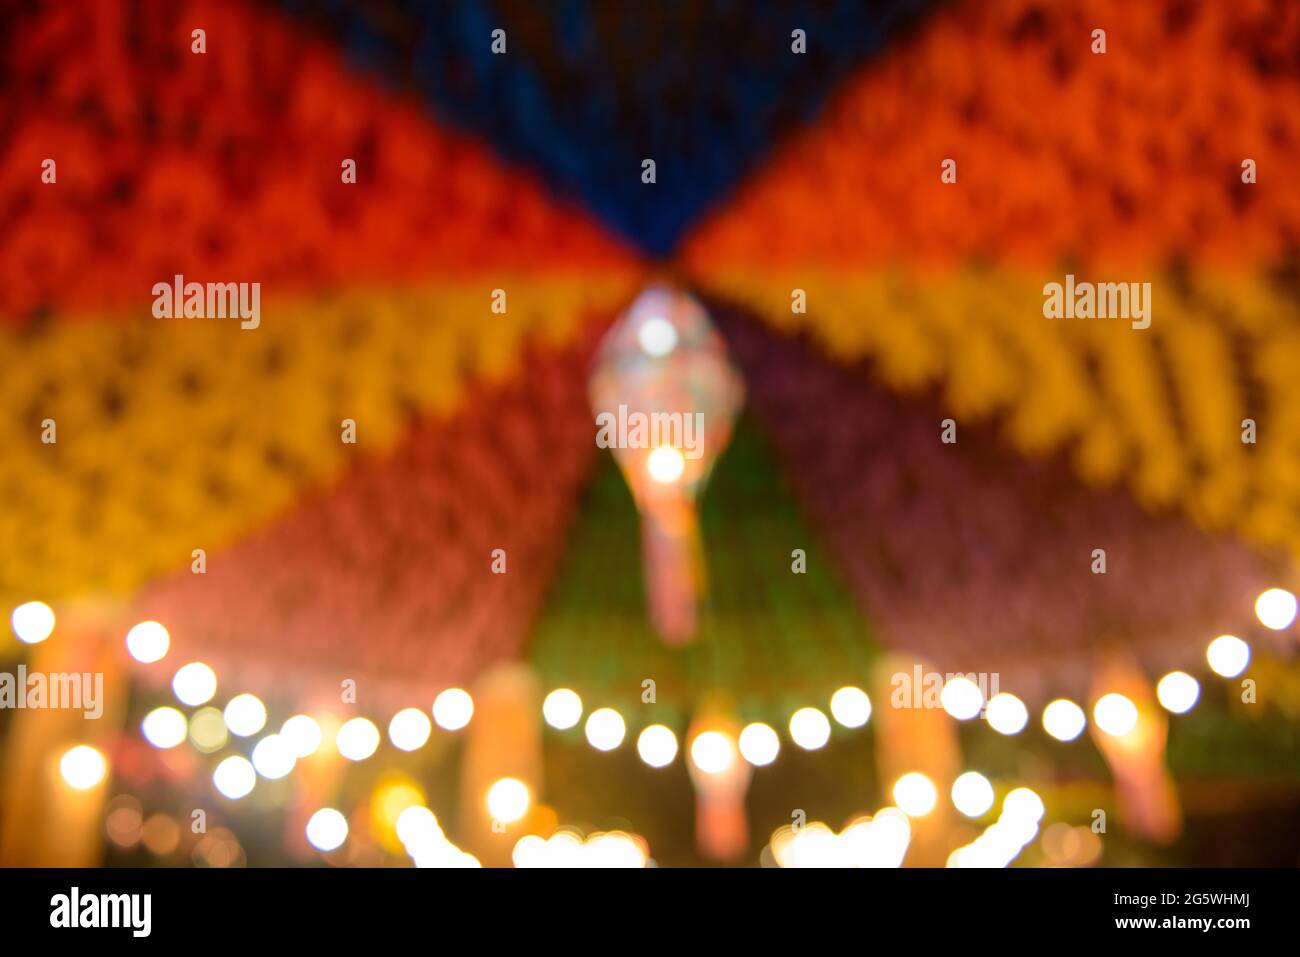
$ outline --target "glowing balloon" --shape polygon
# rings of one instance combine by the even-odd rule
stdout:
[[[669,643],[684,644],[695,632],[697,605],[705,587],[696,502],[714,463],[729,441],[734,419],[743,401],[743,383],[701,303],[684,292],[661,284],[646,288],[607,333],[599,349],[589,383],[589,397],[596,416],[597,445],[611,450],[629,485],[642,518],[642,541],[650,619]]]

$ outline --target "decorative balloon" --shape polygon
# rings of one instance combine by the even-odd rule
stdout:
[[[696,502],[715,461],[730,439],[734,418],[743,401],[744,386],[703,306],[691,295],[661,283],[646,288],[607,333],[597,352],[589,384],[589,395],[598,426],[597,443],[612,450],[640,510],[647,597],[651,621],[667,643],[680,645],[689,641],[696,631],[698,602],[706,590]]]

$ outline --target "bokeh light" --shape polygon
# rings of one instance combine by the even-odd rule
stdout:
[[[991,696],[985,709],[985,716],[988,723],[998,733],[1008,736],[1018,734],[1027,724],[1029,716],[1027,708],[1017,696],[1004,692]]]
[[[1291,626],[1297,616],[1297,596],[1291,592],[1280,588],[1270,588],[1259,595],[1255,604],[1255,612],[1262,625],[1273,630],[1283,630]]]
[[[336,746],[341,755],[351,761],[362,761],[374,754],[380,742],[380,733],[374,723],[363,717],[356,717],[347,721],[339,728],[336,739]]]
[[[716,730],[710,730],[699,733],[691,743],[690,752],[692,764],[704,774],[719,774],[725,772],[735,764],[737,756],[736,745],[728,735]]]
[[[462,851],[447,839],[433,812],[428,808],[421,805],[412,805],[405,808],[397,817],[395,829],[398,837],[417,868],[431,867],[442,868],[473,868],[481,866],[475,857]]]
[[[388,731],[389,737],[394,746],[403,751],[414,751],[423,746],[432,734],[432,724],[429,717],[419,708],[410,707],[397,712],[390,721]]]
[[[952,717],[958,720],[969,720],[978,716],[984,705],[984,697],[977,684],[963,675],[957,675],[944,683],[940,696],[940,702],[944,710]]]
[[[1173,713],[1181,714],[1191,710],[1199,698],[1200,683],[1192,676],[1182,671],[1176,671],[1165,675],[1157,684],[1157,698],[1162,707]]]
[[[154,709],[144,716],[141,725],[141,731],[146,740],[156,748],[165,749],[173,748],[183,743],[188,736],[188,725],[185,715],[174,707],[164,706]]]
[[[794,712],[789,722],[789,732],[793,741],[800,747],[806,750],[816,750],[822,748],[828,742],[831,732],[830,723],[825,714],[818,709],[811,707],[804,707]]]
[[[414,804],[402,809],[397,818],[395,827],[398,838],[407,847],[434,839],[440,839],[444,836],[436,817],[430,809],[422,805]]]
[[[285,740],[294,756],[300,759],[310,756],[320,748],[322,741],[322,731],[318,722],[310,716],[303,714],[297,714],[286,720],[281,728],[280,735]]]
[[[28,644],[37,644],[49,637],[55,626],[55,614],[48,604],[38,601],[30,601],[16,606],[11,615],[11,626],[14,634],[22,642]]]
[[[142,663],[154,663],[165,657],[170,647],[170,636],[166,628],[159,622],[150,620],[138,623],[129,630],[126,639],[127,650],[133,658]]]
[[[929,814],[933,809],[937,801],[937,791],[933,782],[928,776],[920,772],[915,771],[904,774],[896,781],[892,790],[894,801],[898,808],[910,817],[920,817]]]
[[[543,703],[543,717],[550,726],[559,730],[566,730],[574,727],[580,721],[583,710],[582,700],[577,693],[567,688],[554,689],[547,695]]]
[[[777,732],[770,726],[761,722],[755,722],[748,725],[741,731],[738,743],[741,754],[747,762],[755,766],[768,766],[779,756],[780,742]]]
[[[1118,693],[1107,693],[1094,703],[1093,718],[1095,723],[1104,733],[1117,737],[1121,737],[1131,732],[1136,726],[1139,714],[1136,705],[1127,697]]]
[[[1003,816],[1016,820],[1028,821],[1036,824],[1045,815],[1045,806],[1040,796],[1030,788],[1024,787],[1018,787],[1009,792],[1004,799],[1002,812]]]
[[[307,841],[317,850],[328,853],[337,849],[347,840],[349,829],[346,817],[335,808],[321,808],[312,814],[307,823],[305,830]]]
[[[1212,641],[1208,647],[1206,656],[1208,664],[1215,673],[1223,677],[1230,678],[1240,675],[1246,668],[1250,660],[1250,649],[1246,642],[1235,636],[1229,635],[1221,635]]]
[[[221,761],[214,770],[213,783],[219,793],[232,800],[239,800],[251,793],[256,784],[256,770],[250,761],[239,755],[232,755]]]
[[[149,851],[156,856],[163,857],[174,853],[180,845],[181,831],[179,824],[171,817],[162,813],[156,813],[146,818],[142,831],[142,842]]]
[[[222,712],[214,707],[204,707],[195,712],[191,717],[189,723],[189,734],[191,742],[198,751],[205,753],[213,753],[223,748],[229,740],[229,735]]]
[[[993,786],[986,777],[978,772],[968,771],[959,776],[954,782],[951,789],[951,799],[957,810],[966,817],[973,818],[982,817],[993,805],[995,797]]]
[[[678,744],[676,736],[671,729],[661,724],[652,724],[642,730],[637,739],[637,751],[643,762],[652,767],[659,768],[669,765],[674,759],[678,750]]]
[[[906,814],[894,807],[882,808],[874,817],[858,817],[837,835],[823,822],[815,821],[797,829],[787,826],[780,828],[772,835],[769,845],[774,861],[783,868],[896,868],[902,865],[911,837],[911,823]]]
[[[1043,831],[1041,842],[1045,857],[1052,866],[1061,867],[1085,867],[1094,865],[1100,858],[1103,851],[1102,837],[1085,825],[1072,826],[1064,822],[1056,822]]]
[[[618,712],[610,708],[600,708],[590,713],[585,726],[585,732],[588,742],[600,751],[609,751],[615,749],[622,743],[626,730],[625,722]]]
[[[87,790],[94,787],[102,781],[107,771],[107,763],[103,754],[98,749],[82,744],[71,747],[62,754],[59,764],[60,774],[67,785],[76,790]]]
[[[191,662],[178,669],[172,681],[173,692],[181,703],[193,707],[205,704],[215,696],[217,689],[217,677],[212,668],[203,662]]]
[[[517,841],[512,852],[512,862],[516,868],[645,868],[648,862],[647,847],[643,839],[623,832],[595,832],[585,839],[578,833],[564,827],[545,840],[538,835],[526,835]]]
[[[662,484],[670,484],[679,480],[685,470],[685,460],[683,454],[673,446],[660,446],[651,451],[646,461],[647,470],[651,478],[655,481]]]
[[[1045,708],[1042,717],[1042,724],[1048,734],[1060,741],[1066,742],[1076,739],[1086,727],[1086,716],[1081,707],[1072,701],[1062,698],[1051,701]]]
[[[486,796],[486,802],[489,813],[494,820],[507,824],[513,823],[523,818],[529,809],[531,798],[529,790],[525,783],[516,778],[506,777],[495,782],[489,789]]]
[[[637,335],[638,343],[644,352],[654,357],[662,357],[671,353],[677,344],[678,338],[676,327],[669,321],[662,317],[655,316],[644,320],[638,328]]]
[[[251,759],[255,769],[261,776],[269,780],[276,780],[286,776],[294,769],[296,758],[290,742],[278,734],[273,733],[260,740],[253,749]]]
[[[265,726],[267,718],[266,708],[259,698],[250,693],[242,693],[229,700],[223,714],[226,726],[231,733],[240,737],[248,737],[257,733]]]
[[[449,731],[457,731],[467,726],[472,718],[474,710],[473,699],[467,691],[459,688],[449,688],[440,693],[433,703],[432,712],[433,718],[439,727]]]
[[[1006,868],[1037,835],[1038,825],[1044,814],[1044,806],[1037,794],[1028,788],[1021,787],[1013,790],[1004,798],[1002,810],[998,820],[987,828],[972,842],[954,849],[948,858],[947,866],[960,868]]]
[[[862,689],[852,686],[839,688],[832,696],[830,702],[831,713],[837,722],[848,728],[857,728],[866,724],[870,717],[872,709],[869,697]]]
[[[139,801],[130,795],[118,795],[110,801],[106,807],[105,820],[105,832],[111,842],[119,847],[129,849],[139,844],[143,837],[143,824],[142,809]]]

